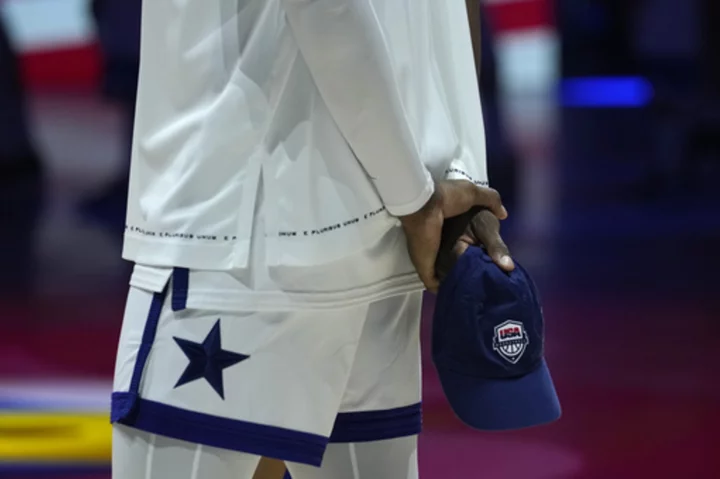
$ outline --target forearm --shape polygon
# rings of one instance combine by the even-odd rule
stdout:
[[[480,0],[466,0],[466,6],[468,15],[475,65],[478,78],[480,70],[481,64],[481,41]]]
[[[433,192],[433,182],[421,160],[417,145],[405,115],[394,78],[391,62],[378,21],[369,0],[283,0],[288,21],[304,58],[319,90],[341,132],[374,183],[388,211],[397,216],[413,213],[424,205]]]

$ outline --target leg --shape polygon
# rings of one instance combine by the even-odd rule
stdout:
[[[115,424],[113,428],[113,446],[112,475],[113,479],[203,479],[207,478],[220,479],[251,479],[260,459],[258,456],[199,445],[152,434]]]
[[[293,479],[418,479],[417,452],[417,436],[410,436],[381,441],[361,443],[331,444],[326,451],[323,464],[319,469],[304,465],[289,463],[288,468]]]
[[[274,459],[270,459],[263,457],[260,461],[254,476],[253,479],[284,479],[286,470],[285,463],[282,461]]]

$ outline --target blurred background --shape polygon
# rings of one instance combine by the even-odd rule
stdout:
[[[483,61],[481,81],[487,132],[491,184],[502,191],[511,214],[504,231],[513,253],[534,274],[543,295],[547,327],[547,355],[564,408],[564,419],[547,427],[511,433],[480,434],[462,426],[444,401],[429,356],[425,356],[424,410],[425,432],[420,440],[422,478],[568,479],[720,477],[720,358],[720,253],[720,2],[710,0],[487,0],[483,1]],[[0,477],[109,478],[109,429],[107,414],[115,349],[124,303],[129,267],[120,258],[129,149],[138,62],[139,0],[0,0]],[[433,308],[432,296],[427,298],[426,319]]]

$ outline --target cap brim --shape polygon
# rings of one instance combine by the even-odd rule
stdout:
[[[543,359],[539,368],[532,372],[519,378],[507,379],[483,379],[463,375],[444,369],[437,365],[440,380],[445,394],[453,410],[460,420],[471,427],[482,430],[507,430],[524,428],[541,425],[557,420],[561,415],[561,408],[548,367]]]

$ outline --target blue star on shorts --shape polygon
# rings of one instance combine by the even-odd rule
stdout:
[[[204,377],[208,383],[218,394],[224,400],[223,370],[244,361],[250,356],[221,349],[221,341],[220,318],[215,324],[202,343],[198,343],[175,337],[175,341],[189,360],[189,363],[175,386],[175,388]]]

